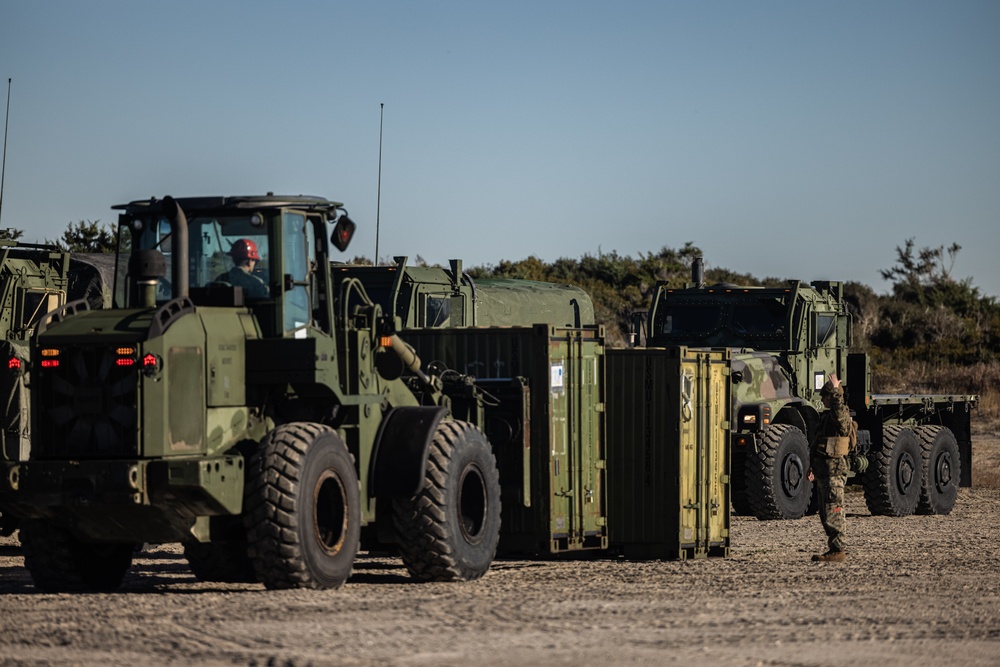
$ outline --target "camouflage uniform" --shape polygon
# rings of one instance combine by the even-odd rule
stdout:
[[[823,393],[830,397],[830,408],[821,415],[816,437],[812,445],[810,465],[814,475],[818,493],[820,517],[828,539],[830,553],[842,552],[846,550],[846,518],[844,508],[844,491],[850,468],[847,456],[830,457],[819,450],[818,445],[826,441],[827,437],[849,436],[852,422],[849,411],[844,402],[843,389],[828,382],[823,388]]]

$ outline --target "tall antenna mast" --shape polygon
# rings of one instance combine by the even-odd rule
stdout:
[[[6,109],[5,129],[4,136],[3,152],[2,167],[0,167],[0,220],[2,220],[2,213],[3,191],[5,176],[6,149],[7,139],[7,131],[9,123],[10,89],[11,91],[11,77],[8,80],[8,91]]]
[[[376,232],[376,239],[375,254],[373,266],[378,266],[379,262],[379,243],[380,221],[380,203],[381,181],[382,151],[382,134],[384,110],[384,103],[380,103],[380,120],[379,143],[378,174],[377,197]]]

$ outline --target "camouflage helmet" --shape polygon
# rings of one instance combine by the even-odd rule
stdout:
[[[821,389],[821,397],[829,397],[834,394],[835,386],[831,380],[827,380]]]

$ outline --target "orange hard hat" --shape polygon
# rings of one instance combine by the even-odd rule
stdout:
[[[256,245],[251,239],[239,239],[231,246],[230,255],[236,260],[241,260],[250,259],[258,261],[261,259]]]

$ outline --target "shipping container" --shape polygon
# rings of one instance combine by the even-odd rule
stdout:
[[[547,325],[528,327],[481,327],[462,329],[408,330],[400,333],[412,345],[428,367],[433,365],[475,377],[477,384],[488,393],[484,428],[493,446],[499,468],[502,491],[502,519],[499,554],[551,554],[608,548],[605,498],[603,328],[563,328]]]
[[[629,558],[685,559],[728,555],[730,542],[729,485],[730,372],[729,351],[678,347],[606,350],[607,434],[607,471],[609,542],[612,548]]]

